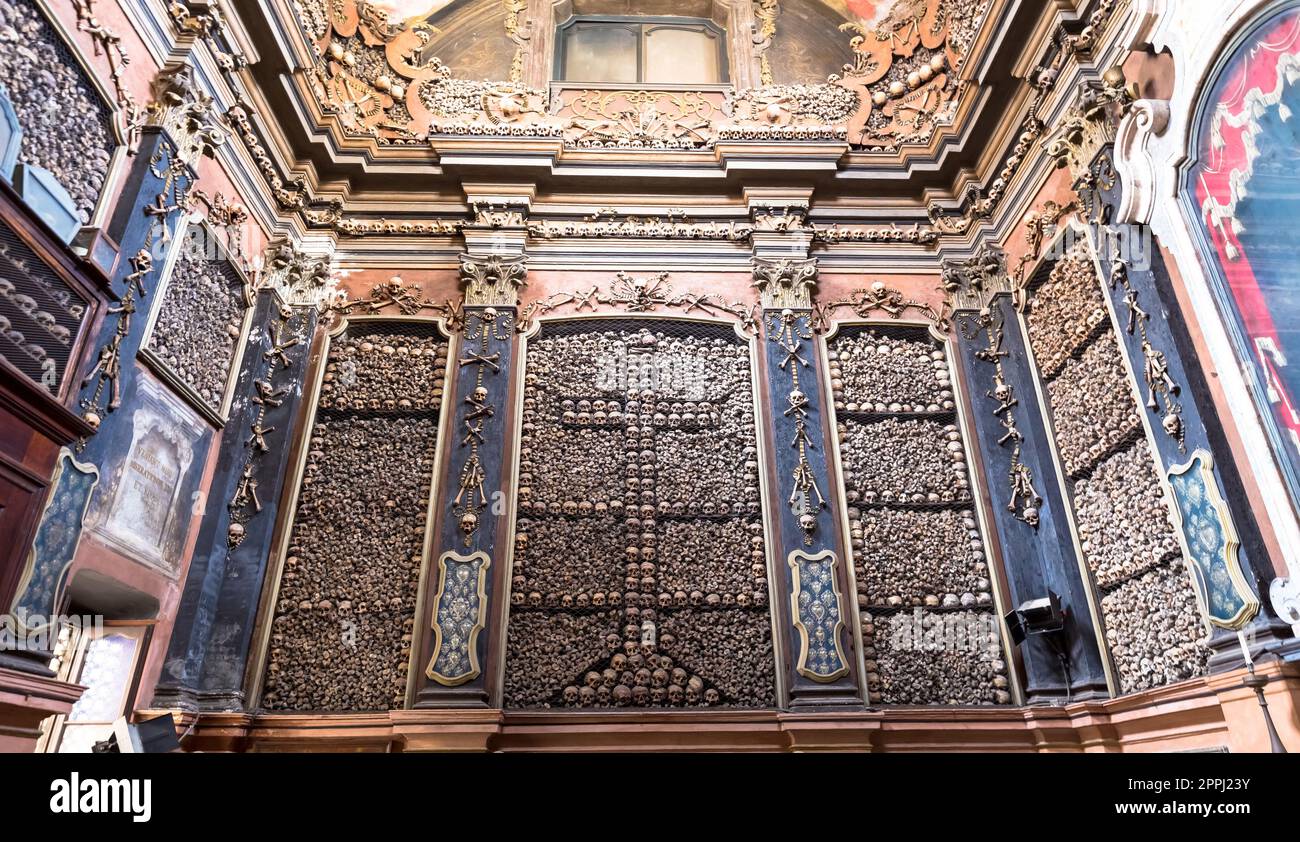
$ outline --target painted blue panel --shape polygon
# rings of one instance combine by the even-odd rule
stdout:
[[[66,190],[48,170],[29,164],[20,164],[14,169],[14,184],[28,206],[64,243],[70,243],[82,224],[75,203]]]
[[[849,627],[842,621],[847,578],[845,564],[833,562],[843,547],[842,523],[826,445],[829,422],[826,393],[821,375],[821,344],[813,338],[809,311],[766,311],[763,320],[761,386],[770,408],[769,447],[773,455],[771,506],[776,515],[777,534],[769,536],[777,558],[776,572],[782,589],[790,596],[791,619],[784,633],[796,668],[790,679],[792,696],[796,701],[802,691],[848,676]],[[797,593],[794,571],[799,570]]]
[[[1036,385],[1018,315],[1007,293],[994,297],[989,310],[1003,322],[1001,357],[1005,383],[1019,399],[1014,422],[1023,438],[1020,444],[1020,462],[1030,470],[1035,488],[1041,497],[1035,526],[1016,516],[1022,513],[1010,506],[1013,441],[1004,439],[1008,432],[996,410],[999,402],[995,397],[997,366],[978,354],[988,349],[986,333],[972,328],[976,314],[967,311],[956,315],[959,357],[972,403],[970,415],[975,428],[987,488],[993,501],[988,511],[996,527],[1010,594],[1010,607],[1047,596],[1048,589],[1058,594],[1071,615],[1067,627],[1070,643],[1072,694],[1108,695],[1105,672],[1092,620],[1087,586],[1083,580],[1051,450],[1050,437],[1036,395]],[[1026,666],[1026,694],[1030,702],[1066,695],[1060,662],[1041,637],[1031,637],[1019,647]]]
[[[34,540],[23,581],[19,585],[12,612],[16,619],[29,631],[40,631],[48,626],[49,618],[59,610],[58,598],[66,582],[66,573],[74,558],[80,540],[86,509],[100,475],[94,466],[77,462],[65,449],[60,456],[53,487]]]
[[[14,170],[21,147],[22,129],[4,86],[0,84],[0,177],[12,182]]]

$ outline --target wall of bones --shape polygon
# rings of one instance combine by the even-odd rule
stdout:
[[[774,703],[774,669],[765,542],[760,498],[751,348],[730,326],[683,321],[623,319],[546,322],[526,346],[517,523],[506,658],[505,699],[506,707],[771,707]]]
[[[841,712],[925,706],[982,709],[970,719],[1023,728],[1019,707],[1137,694],[1156,711],[1172,685],[1241,666],[1232,631],[1246,623],[1262,648],[1295,645],[1263,595],[1296,550],[1288,473],[1265,458],[1273,427],[1250,411],[1239,363],[1287,368],[1264,345],[1242,357],[1187,225],[1153,199],[1196,145],[1188,124],[1229,34],[1176,32],[1157,0],[1084,0],[1071,4],[881,0],[865,16],[851,3],[469,0],[401,20],[369,0],[240,5],[226,0],[0,0],[0,421],[0,509],[0,568],[1,610],[87,611],[154,627],[129,683],[134,707],[229,714],[337,713],[353,727],[426,725],[387,711],[431,708],[460,726],[488,707],[506,744],[539,723],[683,722],[778,721],[782,740],[808,721],[754,711]],[[564,16],[644,12],[688,5],[720,27],[728,78],[719,84],[598,83],[554,78]],[[1016,643],[1007,612],[1052,590],[1069,602],[1060,653],[1042,636]],[[1290,16],[1296,1],[1232,0],[1235,33],[1270,6]],[[1126,225],[1153,247],[1140,264],[1104,241]],[[1300,63],[1300,27],[1278,18],[1289,40],[1278,80]],[[1211,240],[1239,220],[1205,218]],[[1200,58],[1181,76],[1179,48]]]
[[[869,701],[884,704],[1007,704],[1012,699],[993,592],[992,574],[976,512],[977,490],[973,487],[946,348],[926,327],[843,327],[828,343],[828,358],[856,584]],[[940,637],[925,646],[926,635],[937,628],[960,629],[970,639],[956,646]]]
[[[268,709],[367,711],[402,707],[406,697],[428,511],[438,445],[448,354],[447,339],[432,323],[355,320],[330,341],[319,383],[319,390],[283,570],[274,607],[263,702]]]
[[[1030,288],[1026,309],[1028,334],[1049,406],[1086,564],[1099,593],[1106,638],[1123,693],[1141,690],[1205,673],[1209,652],[1192,585],[1151,454],[1142,417],[1146,395],[1129,373],[1117,342],[1116,328],[1103,297],[1102,282],[1087,245],[1080,243]]]

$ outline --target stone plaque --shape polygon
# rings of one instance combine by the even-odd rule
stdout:
[[[124,448],[125,456],[107,469],[108,480],[103,493],[92,503],[91,525],[97,536],[127,555],[174,574],[178,568],[192,511],[190,486],[196,486],[196,453],[208,428],[188,406],[157,382],[142,376],[132,419],[129,446]]]

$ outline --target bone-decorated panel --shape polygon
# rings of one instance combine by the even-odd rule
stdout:
[[[504,689],[506,708],[725,707],[763,708],[775,705],[773,653],[749,344],[739,339],[731,326],[677,320],[632,318],[543,321],[539,334],[527,341],[518,500]]]
[[[1011,701],[1008,670],[995,610],[994,585],[978,518],[947,353],[925,327],[845,326],[828,342],[828,357],[846,496],[869,700],[881,704],[1005,704]]]
[[[272,623],[263,707],[277,710],[376,711],[404,706],[426,526],[437,447],[448,357],[447,339],[429,322],[370,322],[357,320],[330,343]]]
[[[212,241],[203,228],[192,227],[181,242],[180,253],[166,279],[162,302],[146,343],[146,349],[162,367],[192,392],[205,407],[220,415],[234,365],[246,315],[250,305],[243,278],[233,264],[224,255],[209,253]]]
[[[1029,339],[1043,379],[1057,443],[1072,494],[1081,547],[1099,594],[1105,633],[1121,693],[1135,692],[1205,674],[1209,651],[1191,583],[1140,418],[1143,412],[1120,350],[1115,324],[1107,311],[1100,278],[1083,243],[1060,259],[1030,290],[1026,311]],[[1139,328],[1132,318],[1120,330]]]

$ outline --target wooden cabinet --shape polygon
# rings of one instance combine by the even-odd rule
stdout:
[[[0,610],[8,610],[43,505],[60,448],[93,431],[76,410],[80,381],[88,357],[92,357],[103,314],[113,297],[108,278],[97,268],[71,251],[30,211],[10,185],[0,179]]]

